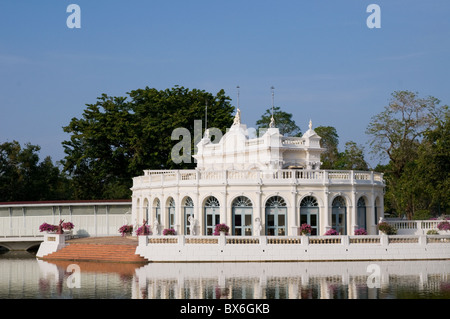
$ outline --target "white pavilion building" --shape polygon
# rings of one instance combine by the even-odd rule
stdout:
[[[198,168],[191,170],[145,170],[144,175],[133,178],[132,197],[132,219],[136,226],[146,220],[151,227],[154,235],[161,235],[164,229],[172,228],[180,235],[212,235],[216,224],[225,222],[230,228],[230,235],[257,236],[261,235],[296,236],[301,224],[306,223],[312,226],[312,235],[322,235],[332,227],[343,235],[353,235],[356,229],[363,228],[370,234],[377,234],[377,223],[379,218],[384,216],[383,203],[384,180],[382,174],[370,171],[320,170],[320,155],[324,150],[320,145],[320,138],[313,129],[310,121],[308,130],[300,137],[286,137],[281,135],[273,122],[261,137],[251,137],[246,126],[240,122],[239,108],[233,125],[217,143],[211,142],[208,130],[197,146],[198,152],[194,156]]]

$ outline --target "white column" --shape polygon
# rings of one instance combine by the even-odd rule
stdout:
[[[261,201],[261,196],[262,192],[261,191],[257,191],[256,194],[256,198],[255,205],[253,213],[254,213],[253,218],[253,225],[254,227],[255,219],[258,218],[260,219],[261,227],[263,224],[263,217],[264,213],[262,212]],[[259,234],[255,234],[253,230],[252,234],[255,236],[258,236],[262,234],[264,234],[264,229],[261,229],[261,231]]]
[[[320,234],[322,234],[331,229],[330,220],[330,208],[329,197],[330,191],[329,193],[328,189],[327,187],[324,191],[324,201],[323,218],[324,216],[322,231]]]
[[[287,229],[287,235],[296,236],[298,235],[298,227],[301,225],[298,225],[297,212],[297,192],[295,189],[291,191],[291,201],[292,203],[291,208],[288,212],[288,213],[287,227],[289,227],[289,229]]]
[[[350,229],[348,229],[348,234],[354,235],[353,234],[357,227],[356,221],[357,211],[357,206],[356,197],[357,193],[353,188],[351,195],[352,204],[351,209],[351,220],[349,224],[350,225],[351,225]]]

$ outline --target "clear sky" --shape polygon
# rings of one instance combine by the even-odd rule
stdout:
[[[240,105],[243,121],[251,128],[271,104],[271,86],[275,86],[275,105],[292,115],[304,133],[311,118],[313,126],[328,125],[336,127],[342,149],[346,141],[352,140],[367,147],[365,130],[372,116],[382,111],[389,101],[391,93],[397,90],[411,90],[424,97],[430,94],[450,106],[450,0],[412,0],[292,0],[264,1],[244,0],[236,1],[194,0],[174,1],[50,0],[36,1],[0,0],[0,143],[16,140],[41,146],[40,158],[50,155],[55,162],[65,157],[61,142],[70,137],[61,130],[74,117],[80,117],[87,103],[94,103],[102,93],[114,96],[125,96],[128,91],[148,86],[163,90],[177,85],[204,90],[214,93],[223,88],[236,106],[236,85],[240,85]],[[368,28],[366,21],[370,14],[366,11],[368,4],[378,4],[381,10],[381,28]],[[81,7],[81,28],[68,28],[66,21],[70,14],[66,10],[71,3]]]

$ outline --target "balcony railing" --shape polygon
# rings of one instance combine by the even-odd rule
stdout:
[[[161,186],[188,185],[197,184],[201,185],[220,184],[243,184],[261,183],[263,184],[284,183],[288,182],[292,183],[327,184],[376,184],[384,186],[383,174],[371,171],[323,170],[302,170],[286,169],[284,170],[265,171],[257,170],[225,170],[211,171],[189,170],[144,170],[144,176],[134,177],[134,188],[153,186]]]

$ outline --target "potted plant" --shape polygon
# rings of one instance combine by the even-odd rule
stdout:
[[[309,236],[311,234],[312,230],[311,226],[308,224],[304,223],[300,226],[299,230],[301,235],[304,236]]]
[[[145,224],[141,226],[136,230],[136,235],[138,236],[143,235],[147,235],[151,234],[150,227],[149,225]]]
[[[56,226],[49,224],[45,222],[39,226],[40,233],[41,232],[54,233],[57,229],[56,230]]]
[[[336,230],[331,228],[332,229],[330,229],[323,235],[327,236],[334,235],[339,235],[339,234]]]
[[[449,231],[450,229],[450,224],[447,220],[443,220],[445,221],[440,222],[437,227],[440,231]]]
[[[355,230],[355,235],[367,235],[367,231],[363,228],[360,228]]]
[[[163,231],[163,235],[176,235],[176,231],[173,229],[164,229]]]
[[[221,223],[223,224],[218,224],[215,226],[214,235],[217,236],[222,234],[227,235],[228,235],[229,230],[229,226],[225,225],[227,224]]]
[[[393,226],[389,224],[386,222],[382,222],[378,224],[378,228],[381,233],[388,235],[393,235],[397,234],[397,229]]]
[[[74,228],[74,224],[71,222],[65,222],[67,223],[63,223],[62,226],[64,230],[66,230],[70,231]]]
[[[132,225],[124,225],[119,228],[119,232],[123,235],[121,236],[130,235],[132,233],[133,227]]]

